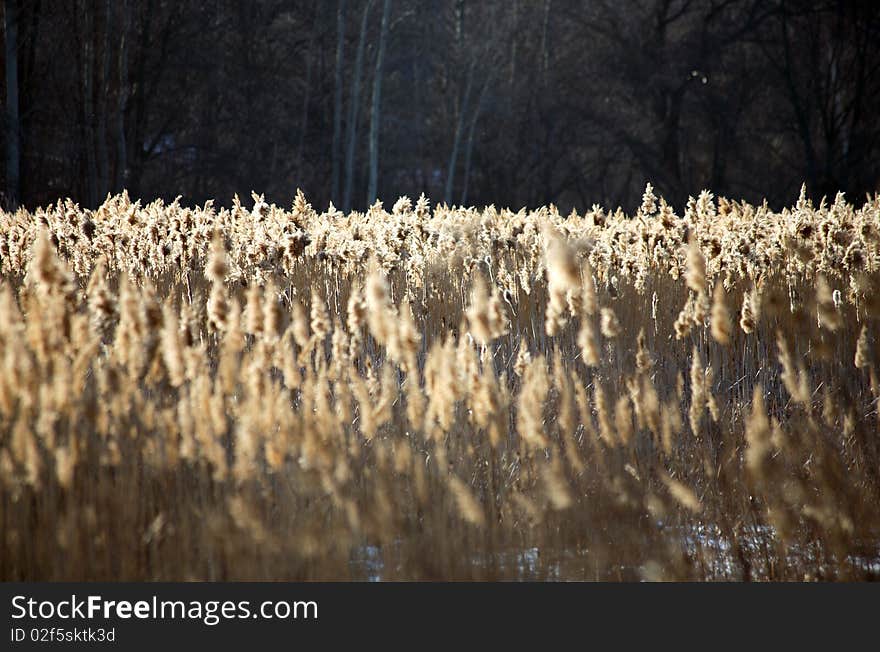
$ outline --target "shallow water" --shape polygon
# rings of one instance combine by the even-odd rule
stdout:
[[[491,575],[499,579],[532,581],[635,580],[649,580],[667,579],[662,567],[656,562],[649,560],[640,565],[617,565],[596,567],[597,561],[586,549],[542,552],[537,546],[493,553],[477,553],[471,556],[471,565],[477,577],[485,576],[490,568]],[[675,527],[683,549],[690,559],[694,560],[704,575],[701,580],[744,580],[742,566],[736,556],[735,547],[721,532],[719,528],[710,524],[695,524],[685,528]],[[365,545],[356,548],[349,562],[351,577],[356,580],[377,581],[407,579],[407,574],[402,567],[386,568],[387,559],[398,559],[399,543],[391,543],[386,555],[381,546]],[[817,578],[834,578],[836,570],[833,558],[823,557],[820,562],[815,550],[790,545],[785,551],[785,565],[814,569]],[[760,559],[766,550],[774,556],[779,548],[773,529],[767,525],[751,529],[750,535],[739,537],[738,543],[749,558]],[[880,544],[874,544],[872,553],[848,556],[845,561],[852,568],[854,579],[880,579]]]

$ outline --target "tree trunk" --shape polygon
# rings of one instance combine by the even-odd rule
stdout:
[[[337,12],[337,34],[335,72],[334,102],[332,160],[331,191],[331,201],[339,201],[341,166],[342,126],[343,74],[345,31],[345,18],[346,0],[339,0]]]
[[[551,0],[545,0],[542,25],[541,49],[542,57],[541,77],[542,83],[546,83],[546,77],[549,67],[550,54],[549,51],[549,25],[551,13]]]
[[[309,113],[309,107],[311,99],[311,93],[314,63],[314,46],[317,34],[319,30],[319,22],[322,4],[320,0],[315,4],[315,13],[313,26],[309,38],[309,43],[306,55],[307,60],[306,67],[306,86],[303,101],[298,142],[296,163],[297,185],[301,183],[305,143],[305,140],[308,129]]]
[[[516,38],[510,38],[510,53],[509,57],[510,63],[508,85],[514,89],[516,79],[517,55],[517,46],[520,40]],[[512,7],[512,33],[518,33],[519,13],[519,0],[513,0]]]
[[[454,180],[464,127],[465,116],[467,112],[470,101],[470,97],[472,89],[474,68],[476,61],[476,56],[471,61],[468,71],[467,76],[464,95],[459,112],[455,133],[453,139],[453,145],[448,166],[446,183],[444,194],[444,202],[449,206],[452,202],[452,198],[454,186]]]
[[[20,136],[18,69],[18,40],[17,36],[18,20],[17,0],[5,0],[4,4],[5,26],[5,53],[6,63],[5,67],[6,87],[6,191],[8,207],[12,209],[16,209],[20,198],[20,163],[21,157]]]
[[[806,109],[800,98],[795,79],[795,65],[791,50],[789,35],[789,29],[786,14],[781,13],[781,31],[784,50],[784,75],[790,103],[795,116],[797,127],[801,140],[806,167],[807,179],[812,191],[816,191],[819,185],[818,178],[818,165]]]
[[[125,127],[125,118],[129,97],[128,62],[128,41],[131,23],[131,17],[128,0],[121,0],[119,4],[122,15],[121,20],[121,32],[117,66],[118,86],[116,113],[116,146],[117,150],[115,176],[113,187],[115,192],[121,192],[125,189],[127,181],[127,147]]]
[[[669,91],[667,98],[667,112],[662,124],[663,137],[661,151],[661,165],[666,175],[668,191],[671,195],[673,202],[677,203],[686,201],[688,193],[682,168],[681,143],[681,116],[686,86],[683,84],[676,89]]]
[[[376,200],[378,188],[379,140],[379,129],[381,118],[381,87],[384,68],[384,61],[391,4],[391,0],[384,0],[377,57],[375,67],[373,83],[371,110],[369,148],[369,176],[367,198],[367,206]]]
[[[129,189],[136,197],[141,191],[141,182],[146,161],[145,141],[145,134],[148,111],[147,107],[146,86],[147,82],[146,65],[149,50],[153,46],[152,39],[153,21],[155,9],[153,0],[148,0],[142,11],[141,29],[138,40],[134,82],[132,86],[133,112],[133,120],[131,124],[132,144],[131,165],[128,171],[128,183]]]
[[[354,70],[353,73],[350,103],[349,121],[347,127],[347,136],[345,166],[345,185],[343,203],[343,209],[346,213],[350,211],[354,177],[354,164],[360,96],[360,91],[368,17],[373,4],[373,0],[367,0],[362,16]]]
[[[485,96],[491,82],[491,78],[483,85],[474,110],[474,114],[469,127],[465,152],[464,175],[460,205],[465,207],[467,199],[470,174],[475,131]]]
[[[100,201],[109,191],[110,183],[109,160],[109,150],[107,140],[107,122],[109,87],[111,34],[113,30],[112,17],[113,10],[111,0],[105,0],[104,15],[104,36],[102,44],[100,76],[99,103],[96,108],[97,112],[96,144],[98,173],[97,192],[97,200]]]
[[[95,122],[93,66],[94,46],[94,17],[89,3],[83,3],[83,30],[82,34],[83,50],[81,75],[82,79],[84,139],[84,146],[86,158],[86,185],[87,205],[94,207],[97,202],[97,181],[98,175],[95,151]]]

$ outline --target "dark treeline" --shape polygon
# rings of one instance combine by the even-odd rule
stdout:
[[[595,203],[632,209],[648,181],[678,207],[701,188],[748,201],[791,202],[803,181],[815,198],[844,190],[852,200],[879,189],[880,172],[880,11],[874,3],[832,1],[690,0],[4,0],[3,205],[42,205],[68,195],[87,207],[126,187],[133,197],[229,202],[234,193],[264,192],[267,199],[288,204],[299,186],[315,205],[362,209],[378,196],[389,202],[404,194],[464,205],[535,205],[550,202],[583,210]]]

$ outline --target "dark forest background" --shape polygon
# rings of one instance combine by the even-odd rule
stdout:
[[[378,196],[390,204],[401,194],[466,205],[532,206],[549,202],[585,210],[595,203],[633,209],[648,181],[678,207],[705,187],[727,196],[778,205],[793,202],[803,181],[814,198],[844,190],[853,201],[879,189],[880,173],[880,4],[835,1],[675,0],[4,0],[2,204],[44,205],[67,195],[89,208],[126,187],[133,197],[229,202],[234,193],[265,192],[267,200],[288,204],[299,186],[316,206],[362,209]]]

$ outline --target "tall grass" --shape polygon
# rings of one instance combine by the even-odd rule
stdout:
[[[873,579],[880,573],[880,450],[876,345],[880,312],[880,197],[855,208],[841,197],[815,207],[803,194],[795,206],[779,213],[702,193],[679,216],[649,189],[635,216],[600,209],[561,217],[553,206],[531,211],[435,207],[401,198],[389,213],[378,203],[365,213],[316,212],[299,192],[289,211],[255,196],[252,208],[132,203],[124,193],[91,212],[68,201],[30,213],[0,214],[0,579],[11,580],[365,579]]]

